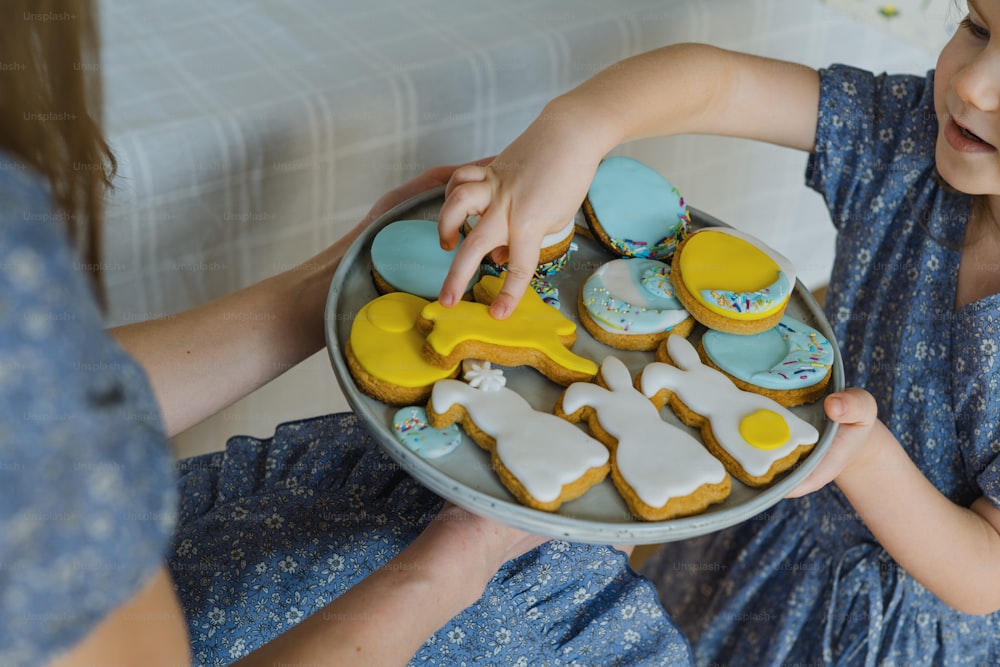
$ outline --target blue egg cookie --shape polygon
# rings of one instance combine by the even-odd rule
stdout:
[[[834,352],[832,343],[817,330],[785,315],[775,327],[760,333],[748,335],[725,333],[713,330],[706,331],[701,338],[699,353],[705,363],[725,373],[742,389],[765,395],[787,407],[815,401],[825,394],[834,361]]]
[[[430,300],[436,300],[457,250],[445,251],[440,246],[437,223],[431,220],[413,219],[395,221],[382,228],[373,239],[370,251],[372,277],[379,293],[404,292]],[[468,284],[467,291],[480,279],[478,270]]]
[[[596,240],[608,250],[619,257],[633,257],[669,261],[678,245],[688,235],[690,228],[690,214],[681,193],[656,170],[632,158],[618,156],[605,159],[599,165],[583,205],[586,221]]]

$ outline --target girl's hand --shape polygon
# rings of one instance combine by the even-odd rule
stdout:
[[[877,418],[877,404],[871,394],[861,389],[854,388],[826,396],[824,407],[828,418],[839,425],[835,438],[827,454],[817,466],[787,497],[799,497],[818,490],[835,479],[844,472],[866,464],[871,451],[867,444],[877,430],[888,430]]]
[[[536,267],[543,236],[562,230],[579,209],[604,151],[600,141],[583,139],[587,132],[568,107],[563,112],[551,104],[527,130],[488,165],[461,167],[455,171],[446,189],[446,199],[439,216],[439,232],[443,248],[450,249],[457,245],[461,228],[467,217],[479,214],[480,220],[460,246],[438,298],[447,308],[458,301],[483,257],[492,252],[493,261],[509,263],[503,289],[490,307],[490,314],[499,320],[507,317],[528,288]]]

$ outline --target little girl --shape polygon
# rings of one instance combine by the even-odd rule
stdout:
[[[1000,1],[970,0],[968,15],[927,76],[880,76],[841,65],[822,70],[694,45],[676,45],[625,60],[550,103],[538,119],[488,167],[463,167],[452,176],[439,222],[443,245],[454,245],[460,223],[471,213],[483,216],[460,249],[440,297],[444,303],[455,302],[474,265],[488,251],[511,265],[505,294],[492,305],[494,317],[504,318],[527,286],[542,237],[578,210],[601,157],[623,142],[654,135],[701,133],[757,139],[809,152],[806,182],[824,196],[839,237],[825,307],[843,354],[849,390],[827,397],[826,415],[840,426],[828,455],[792,496],[756,519],[706,537],[663,546],[644,571],[659,587],[662,601],[692,642],[698,664],[993,665],[1000,659],[1000,301],[1000,42]]]

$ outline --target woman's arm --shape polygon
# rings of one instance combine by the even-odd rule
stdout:
[[[548,540],[477,516],[454,506],[447,506],[408,548],[329,605],[238,663],[244,667],[256,666],[269,667],[279,663],[340,666],[353,665],[375,666],[404,665],[430,636],[461,611],[479,599],[489,581],[504,562],[522,554]]]
[[[534,270],[542,237],[561,228],[579,209],[600,160],[618,144],[645,137],[692,133],[733,136],[765,141],[806,151],[814,149],[820,84],[817,72],[805,66],[728,51],[704,45],[684,44],[666,47],[620,61],[549,104],[529,128],[488,166],[457,169],[449,184],[439,224],[443,245],[453,247],[457,242],[459,228],[468,215],[483,216],[460,247],[439,298],[447,306],[457,301],[483,255],[497,248],[507,248],[494,258],[510,260],[503,292],[490,308],[494,317],[504,317],[524,293]]]
[[[112,332],[119,342],[146,370],[159,403],[167,433],[172,436],[196,424],[257,389],[322,348],[325,344],[323,317],[328,288],[337,266],[352,242],[382,213],[419,192],[445,184],[455,167],[450,166],[431,169],[382,197],[361,223],[327,249],[297,267],[205,305],[165,318],[113,328]]]
[[[968,508],[957,505],[938,491],[919,470],[893,435],[877,418],[875,398],[863,390],[853,389],[827,397],[825,406],[828,417],[839,424],[838,432],[829,452],[817,467],[790,496],[798,496],[815,491],[831,481],[835,482],[879,542],[901,567],[948,605],[968,614],[986,614],[1000,609],[1000,510],[984,498],[979,498]]]
[[[187,633],[187,625],[180,607],[167,569],[163,566],[141,591],[107,617],[77,645],[66,654],[52,663],[50,667],[69,667],[99,665],[142,665],[152,667],[174,667],[191,664],[190,646]]]

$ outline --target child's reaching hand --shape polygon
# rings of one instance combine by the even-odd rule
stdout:
[[[581,205],[601,159],[619,144],[643,137],[687,133],[741,136],[811,151],[814,142],[819,90],[818,72],[805,66],[746,55],[697,44],[678,44],[635,56],[601,72],[574,89],[550,102],[527,130],[486,167],[472,166],[456,170],[448,186],[438,223],[443,248],[450,249],[456,246],[460,227],[469,215],[481,215],[480,220],[461,245],[439,295],[442,305],[454,305],[481,259],[492,251],[496,262],[508,261],[508,273],[502,294],[491,304],[491,316],[501,319],[507,316],[530,285],[544,235],[561,230]]]
[[[449,181],[439,219],[439,231],[444,249],[455,248],[462,225],[469,216],[480,215],[479,221],[460,246],[440,294],[441,304],[450,306],[457,302],[482,258],[490,252],[497,263],[509,262],[503,290],[490,307],[492,317],[503,319],[514,309],[528,287],[538,261],[543,236],[561,230],[580,207],[598,164],[606,151],[605,141],[582,140],[582,133],[590,130],[580,114],[557,111],[558,101],[552,104],[523,134],[488,165],[467,165],[456,170]]]

